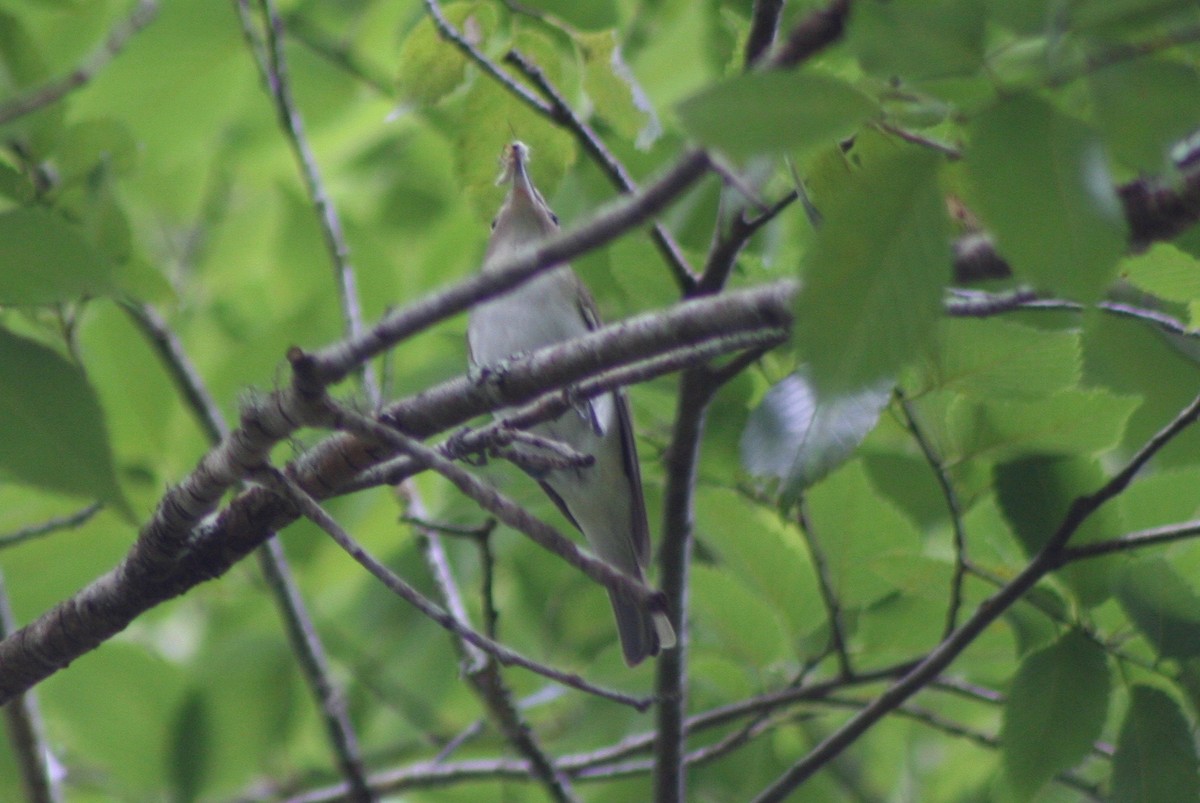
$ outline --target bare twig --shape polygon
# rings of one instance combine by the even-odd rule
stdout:
[[[29,540],[50,534],[63,529],[73,529],[84,524],[103,508],[103,503],[95,502],[74,513],[65,516],[53,518],[35,525],[28,526],[7,534],[0,535],[0,549],[11,547]]]
[[[1153,546],[1161,545],[1200,536],[1200,520],[1192,521],[1135,531],[1119,538],[1092,542],[1074,547],[1070,547],[1065,550],[1065,560],[1070,562]]]
[[[750,27],[745,46],[744,64],[748,67],[752,66],[765,56],[775,41],[784,0],[754,0]]]
[[[293,96],[284,46],[284,23],[273,0],[259,0],[264,23],[263,52],[257,60],[267,90],[274,104],[281,126],[297,160],[306,191],[317,215],[324,242],[333,268],[346,336],[357,337],[363,333],[363,322],[355,272],[350,260],[350,251],[337,209],[328,193],[305,129],[303,118]],[[369,364],[364,362],[359,365],[364,389],[370,402],[374,405],[380,400],[378,383]],[[241,13],[243,27],[249,23],[250,14]],[[247,39],[254,39],[252,32],[246,31]],[[244,6],[250,0],[238,0]]]
[[[552,120],[571,132],[584,150],[600,168],[602,172],[617,189],[626,194],[636,192],[637,185],[624,166],[605,145],[597,133],[577,115],[558,90],[540,68],[518,51],[510,50],[505,58],[535,84],[549,102]],[[690,292],[696,281],[696,275],[678,244],[668,230],[661,223],[655,222],[651,224],[651,238],[683,292]]]
[[[708,159],[704,151],[690,151],[656,180],[636,193],[621,199],[597,214],[585,224],[563,231],[496,265],[494,269],[476,275],[390,315],[360,337],[354,337],[314,355],[317,374],[324,385],[340,380],[355,366],[438,321],[462,311],[475,303],[500,294],[541,272],[611,241],[623,233],[644,223],[676,199],[707,170]]]
[[[1066,547],[1071,537],[1093,512],[1124,490],[1135,475],[1159,450],[1200,417],[1200,397],[1197,397],[1171,422],[1151,438],[1124,467],[1092,494],[1077,498],[1070,506],[1060,525],[1041,550],[1014,578],[988,599],[957,629],[934,648],[907,673],[786,771],[755,799],[760,803],[782,800],[813,774],[844,750],[872,726],[935,678],[995,620],[1045,576],[1065,563],[1068,555]]]
[[[58,803],[62,798],[61,787],[50,766],[50,749],[45,736],[43,724],[35,692],[30,691],[15,698],[3,706],[3,714],[10,747],[19,772],[25,799],[29,803]],[[10,605],[3,573],[0,571],[0,638],[5,638],[17,629],[16,620]]]
[[[366,801],[371,799],[357,737],[342,693],[334,681],[322,643],[293,576],[278,538],[273,535],[257,552],[259,564],[283,620],[290,645],[305,679],[314,697],[343,777],[347,779],[351,795],[355,800]],[[192,411],[215,445],[230,435],[228,426],[175,333],[161,316],[150,305],[128,302],[123,306],[154,347]]]
[[[425,0],[425,5],[440,35],[458,48],[464,55],[510,92],[519,98],[532,109],[547,117],[552,117],[551,107],[522,84],[517,82],[477,48],[459,31],[453,26],[445,16],[438,0]]]
[[[24,94],[0,103],[0,126],[57,102],[71,92],[89,82],[116,57],[132,37],[153,19],[159,9],[156,0],[139,0],[129,15],[110,29],[103,45],[69,73],[33,89]]]
[[[535,775],[542,782],[551,798],[557,801],[570,801],[575,799],[569,779],[555,767],[554,761],[541,747],[531,726],[522,716],[514,701],[511,689],[504,681],[496,661],[466,640],[456,639],[466,663],[466,674],[476,692],[511,745],[527,759]],[[449,563],[439,534],[429,529],[418,527],[425,556],[445,607],[459,622],[468,622],[465,605],[449,567]],[[494,607],[491,598],[490,534],[496,522],[493,518],[491,525],[478,532],[475,539],[484,554],[484,590],[485,634],[489,639],[496,640]],[[426,515],[420,496],[411,489],[402,492],[407,496],[411,512],[421,517]]]
[[[806,502],[802,498],[797,505],[796,511],[798,527],[803,535],[811,557],[814,571],[829,623],[830,637],[830,644],[838,661],[840,677],[853,678],[855,674],[848,652],[843,621],[841,604],[831,578],[823,547],[813,531]]]
[[[306,517],[332,537],[337,544],[388,588],[437,624],[505,664],[517,665],[567,686],[642,710],[649,706],[649,700],[637,698],[591,684],[576,675],[557,670],[529,659],[475,631],[422,595],[367,552],[298,485],[281,472],[270,469],[258,473],[259,480],[270,484],[272,492],[285,495]]]
[[[953,546],[955,558],[955,568],[951,583],[950,595],[943,638],[948,637],[957,626],[962,601],[963,587],[968,565],[965,531],[962,516],[962,509],[951,479],[935,449],[919,424],[916,410],[898,387],[895,394],[903,415],[905,425],[913,436],[935,476],[943,495],[951,521],[953,533]]]

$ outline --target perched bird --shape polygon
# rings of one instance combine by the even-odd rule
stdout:
[[[535,434],[561,442],[596,460],[592,466],[548,470],[537,477],[544,490],[585,537],[592,551],[601,559],[635,579],[642,580],[651,545],[628,402],[622,391],[614,391],[581,403],[555,420],[530,428]],[[499,298],[475,306],[470,312],[467,336],[471,364],[480,367],[492,365],[512,356],[578,337],[600,326],[592,296],[567,264],[542,273]],[[484,272],[556,231],[559,223],[536,188],[527,170],[528,146],[515,140],[503,150],[501,181],[512,185],[494,222],[483,265]],[[645,605],[609,590],[625,661],[631,666],[675,644],[675,635],[664,613],[648,611]]]

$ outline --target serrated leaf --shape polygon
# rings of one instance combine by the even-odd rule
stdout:
[[[813,386],[806,369],[802,368],[771,388],[749,418],[741,440],[741,455],[743,468],[752,475],[779,479],[783,506],[789,506],[799,493],[821,479],[848,459],[875,425],[891,394],[891,382],[884,382],[852,393],[823,395]]]
[[[1072,390],[1062,391],[1050,398],[1030,402],[1011,400],[975,401],[961,397],[950,409],[948,425],[954,445],[955,456],[961,459],[1001,459],[1006,456],[1033,452],[1062,455],[1091,455],[1111,449],[1119,443],[1129,418],[1142,401],[1137,397],[1116,395],[1103,390]]]
[[[1024,799],[1029,799],[1056,774],[1073,766],[1087,755],[1094,740],[1100,736],[1107,709],[1110,679],[1103,652],[1080,633],[1070,632],[1053,645],[1030,654],[1022,663],[1015,677],[1006,702],[1001,733],[1002,750],[1005,769],[1015,791]]]
[[[118,486],[102,410],[95,393],[81,370],[47,347],[0,329],[0,473],[15,480],[58,492],[101,500],[128,514],[129,509]]]
[[[113,266],[83,235],[77,228],[47,211],[39,208],[18,208],[0,214],[0,304],[29,305],[75,300],[87,295],[101,295],[114,289]]]
[[[953,390],[976,397],[1030,399],[1044,397],[1078,384],[1080,378],[1082,354],[1079,334],[1075,332],[1040,330],[995,319],[973,320],[952,319],[940,322],[937,342],[928,363],[921,366],[928,386]]]
[[[978,0],[894,0],[887,2],[869,0],[855,7],[854,25],[850,29],[850,43],[865,71],[889,77],[898,76],[910,81],[966,74],[977,69],[983,60],[985,23],[984,10]]]
[[[1060,527],[1070,506],[1076,499],[1093,492],[1104,483],[1104,474],[1094,460],[1034,456],[1020,459],[996,466],[994,475],[997,499],[1009,523],[1030,557],[1040,551]],[[1108,556],[1070,563],[1057,572],[1085,605],[1094,606],[1106,600],[1112,592],[1112,577],[1117,568],[1116,557]],[[1104,506],[1090,515],[1074,532],[1068,544],[1076,546],[1117,537],[1125,531],[1119,508]]]
[[[1163,657],[1190,658],[1200,656],[1200,600],[1191,586],[1162,558],[1140,558],[1127,567],[1117,589],[1117,597],[1141,633]]]
[[[1200,300],[1200,260],[1168,243],[1157,243],[1145,252],[1125,259],[1121,264],[1122,273],[1129,282],[1142,289],[1169,300],[1181,302]]]
[[[896,591],[897,587],[879,570],[899,555],[912,554],[919,548],[920,538],[915,526],[871,485],[860,463],[852,462],[813,488],[806,496],[814,537],[825,558],[826,569],[841,603],[846,608],[862,607]]]
[[[1097,122],[1115,156],[1129,166],[1143,172],[1161,173],[1171,165],[1169,153],[1174,145],[1195,130],[1195,109],[1200,108],[1200,77],[1192,67],[1183,63],[1144,58],[1124,61],[1095,72],[1088,78]]]
[[[679,104],[677,111],[686,131],[704,144],[718,148],[735,157],[748,157],[759,153],[780,152],[820,145],[847,136],[879,110],[876,103],[851,85],[833,77],[820,74],[784,71],[747,73],[709,87]]]
[[[1200,799],[1200,780],[1195,743],[1189,723],[1176,700],[1161,690],[1138,684],[1132,691],[1132,700],[1118,736],[1113,762],[1111,801],[1115,803],[1188,803]]]
[[[1099,140],[1085,125],[1064,115],[1044,101],[1026,94],[1007,98],[978,116],[971,126],[971,143],[965,162],[973,194],[973,207],[996,238],[998,249],[1019,276],[1030,279],[1040,288],[1083,301],[1096,300],[1113,280],[1115,266],[1126,245],[1126,226]]]
[[[930,155],[906,150],[867,166],[822,212],[825,220],[805,258],[804,286],[797,298],[795,336],[804,356],[809,360],[815,385],[825,393],[861,389],[893,376],[925,350],[941,312],[941,291],[951,272],[946,209],[937,184],[937,160]]]

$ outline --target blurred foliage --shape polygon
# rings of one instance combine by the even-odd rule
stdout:
[[[697,548],[691,588],[690,711],[696,714],[806,680],[838,678],[834,626],[854,671],[893,667],[925,656],[943,636],[956,568],[955,523],[966,537],[960,622],[1044,546],[1076,498],[1093,492],[1200,391],[1200,235],[1130,255],[1116,185],[1148,175],[1172,187],[1200,122],[1200,12],[1191,0],[856,0],[843,41],[791,73],[742,73],[751,0],[472,1],[445,3],[445,16],[497,64],[514,47],[538,66],[640,182],[694,141],[707,145],[768,204],[799,188],[803,196],[751,239],[730,280],[739,287],[799,276],[796,337],[723,388],[711,407],[695,499]],[[233,3],[172,0],[109,61],[63,98],[0,124],[0,537],[101,500],[107,507],[85,524],[0,550],[15,616],[26,623],[116,565],[167,486],[183,478],[210,444],[125,305],[147,303],[161,310],[229,421],[242,395],[286,380],[286,348],[325,346],[343,333],[328,247]],[[1200,544],[1184,540],[1071,565],[1050,575],[973,642],[942,679],[873,729],[801,791],[804,800],[1196,800]],[[534,178],[568,227],[616,194],[572,136],[522,104],[438,35],[420,0],[281,1],[291,88],[330,200],[339,212],[368,321],[475,272],[502,189],[493,185],[501,146],[515,135],[532,146]],[[233,799],[337,781],[325,734],[257,568],[250,562],[156,610],[36,689],[68,801]],[[450,637],[379,586],[308,523],[281,533],[373,771],[427,759],[486,714],[459,674]],[[652,688],[653,668],[623,666],[602,589],[504,528],[493,540],[500,639],[533,657],[636,694]],[[0,110],[85,66],[131,13],[130,0],[0,0]],[[880,689],[851,683],[831,699],[803,704],[748,745],[690,771],[691,800],[749,800]],[[1200,511],[1200,429],[1172,442],[1074,537],[1078,545],[1190,520]],[[572,692],[547,693],[542,679],[515,669],[505,675],[549,754],[587,752],[655,727],[653,717]],[[1076,307],[1010,311],[1003,320],[946,318],[941,303],[951,280],[949,236],[984,229],[1015,274],[984,289],[1027,287]],[[670,305],[679,293],[655,249],[637,232],[575,262],[608,320]],[[331,514],[411,583],[433,593],[418,542],[391,492],[376,490],[330,502]],[[465,370],[461,315],[420,334],[381,362],[390,397],[411,394]],[[652,531],[659,518],[675,383],[663,378],[631,389]],[[661,217],[698,266],[718,225],[757,206],[710,178]],[[493,779],[406,793],[404,800],[541,799],[533,784]],[[415,482],[433,520],[475,526],[485,517],[437,476]],[[473,622],[482,622],[479,554],[467,539],[446,543]],[[568,528],[533,482],[501,466],[485,476],[533,511]],[[647,775],[579,784],[588,800],[648,799]],[[461,745],[449,760],[512,754],[491,726]],[[0,739],[0,800],[21,799],[10,744]],[[1100,297],[1137,306],[1143,319],[1097,309]],[[785,28],[825,3],[785,3]],[[284,461],[322,436],[307,432],[275,454]],[[688,747],[711,745],[730,730],[696,730]],[[1181,323],[1171,334],[1146,321],[1151,313]],[[937,471],[956,495],[955,522]]]

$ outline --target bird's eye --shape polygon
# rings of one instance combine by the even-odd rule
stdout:
[[[490,224],[490,228],[494,231],[495,228],[497,224],[497,218],[493,218]]]
[[[557,215],[553,212],[549,212],[549,216],[555,225],[559,225],[559,219]]]

